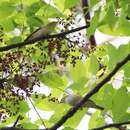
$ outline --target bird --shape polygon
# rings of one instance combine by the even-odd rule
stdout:
[[[29,36],[24,40],[28,42],[38,38],[40,38],[44,36],[46,36],[52,33],[54,30],[57,24],[57,22],[55,21],[53,22],[51,22],[44,26],[39,28],[29,35]]]
[[[61,102],[62,103],[66,103],[72,106],[74,106],[79,102],[80,102],[82,98],[83,97],[78,94],[69,94],[65,96],[61,99],[60,103]],[[104,108],[98,105],[93,101],[91,99],[87,99],[89,100],[82,106],[84,107],[93,108],[101,110],[104,110]]]

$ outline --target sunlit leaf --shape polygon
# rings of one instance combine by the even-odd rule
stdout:
[[[65,3],[64,5],[65,1],[66,0],[61,0],[59,3],[59,0],[53,0],[54,2],[54,3],[59,10],[63,11],[64,9]]]
[[[27,123],[23,123],[19,125],[23,127],[23,128],[30,129],[38,129],[38,126],[37,125],[30,122],[25,122]]]
[[[70,85],[69,88],[71,88],[75,93],[79,93],[79,94],[84,92],[85,91],[86,93],[86,89],[85,86],[87,82],[87,78],[83,77],[81,78]]]
[[[65,126],[71,126],[71,128],[75,128],[80,122],[87,110],[86,111],[86,107],[85,109],[78,111],[78,113],[77,113],[67,121],[64,125]],[[62,108],[60,111],[56,111],[56,113],[51,117],[50,121],[52,122],[56,122],[60,119],[59,114],[61,117],[66,113],[65,109]]]
[[[93,7],[94,6],[99,2],[101,1],[99,0],[91,0],[90,2],[90,6]]]
[[[76,130],[78,129],[74,129],[70,127],[66,127],[62,130]]]
[[[128,109],[129,103],[129,97],[127,93],[127,89],[125,87],[121,87],[114,95],[113,99],[111,100],[113,100],[112,103],[112,107],[113,119],[118,122],[118,121],[122,121],[122,117],[123,119],[126,114],[126,110]]]
[[[111,84],[107,84],[102,88],[101,88],[99,92],[95,95],[92,97],[93,101],[94,101],[98,104],[106,109],[111,109],[112,107],[112,98],[114,95],[116,91],[112,86]]]
[[[109,58],[109,62],[108,65],[109,69],[112,69],[114,66],[118,61],[118,52],[116,47],[115,47],[111,44],[107,44],[107,46],[106,47]]]
[[[81,78],[86,76],[87,71],[86,70],[85,64],[81,61],[77,61],[76,66],[75,67],[71,66],[72,68],[71,67],[70,72],[72,79],[76,81]]]
[[[81,2],[78,0],[65,0],[64,7],[65,5],[64,9],[70,8],[75,6]]]
[[[53,72],[47,72],[47,73],[39,75],[39,79],[46,85],[50,87],[57,87],[55,88],[60,87],[64,86],[63,80],[62,79],[59,75]]]
[[[65,126],[71,126],[71,128],[76,128],[85,114],[86,114],[87,110],[85,107],[84,109],[80,110],[76,113],[74,114],[76,115],[72,115],[74,116],[70,118],[64,125]]]
[[[56,8],[48,4],[43,3],[45,4],[43,5],[42,6],[37,13],[37,15],[40,15],[45,18],[50,18],[48,17],[53,18],[63,16],[61,12]]]
[[[90,38],[91,34],[92,36],[95,31],[98,25],[99,15],[99,11],[100,10],[96,11],[94,17],[93,17],[91,22],[90,25],[90,26],[87,30],[87,34]]]
[[[3,1],[5,2],[1,2],[0,5],[0,20],[2,20],[8,17],[8,16],[12,16],[10,15],[15,11],[15,7],[11,2]]]
[[[130,70],[129,72],[130,65],[130,61],[126,64],[125,64],[123,68],[125,76],[128,77],[130,77]]]
[[[100,111],[96,111],[94,114],[93,113],[89,122],[89,126],[88,124],[89,128],[89,129],[96,128],[104,125],[105,123],[105,122],[102,116],[101,117],[101,112]]]
[[[40,4],[41,3],[38,2],[34,3],[26,9],[26,13],[27,17],[34,16],[36,12],[40,9]]]
[[[0,23],[4,29],[5,31],[6,32],[14,31],[12,30],[16,27],[15,26],[12,18],[7,18],[9,19],[5,19],[1,21],[0,22]]]

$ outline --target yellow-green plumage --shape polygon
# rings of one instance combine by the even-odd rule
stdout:
[[[70,94],[66,96],[61,99],[62,104],[63,103],[66,103],[72,106],[76,105],[82,98],[79,94]],[[91,100],[90,99],[82,106],[84,107],[93,108],[103,110],[104,108],[98,105],[95,104],[97,103],[95,103]]]
[[[38,38],[51,34],[54,30],[54,29],[57,24],[57,22],[52,22],[50,23],[45,26],[39,28],[28,36],[25,40],[26,41],[30,41],[35,39]]]

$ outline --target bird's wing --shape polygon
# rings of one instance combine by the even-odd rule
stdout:
[[[25,41],[33,40],[31,39],[35,37],[32,37],[34,34],[40,30],[41,30],[41,27],[37,29],[28,36],[24,41]]]

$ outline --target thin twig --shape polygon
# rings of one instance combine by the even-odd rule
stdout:
[[[3,127],[5,128],[0,128],[0,130],[28,130],[26,129],[19,128],[9,127]],[[32,130],[32,129],[31,128],[31,130]]]
[[[46,128],[44,129],[31,129],[33,128],[30,129],[26,128],[28,129],[24,128],[20,128],[8,127],[2,127],[4,128],[0,128],[0,130],[50,130]]]
[[[20,48],[27,45],[36,44],[34,43],[42,40],[44,40],[52,38],[63,37],[67,35],[68,34],[73,33],[79,31],[83,29],[85,29],[89,27],[90,26],[86,25],[81,27],[80,27],[67,31],[56,34],[43,36],[42,37],[34,38],[33,40],[27,41],[22,42],[10,45],[4,46],[5,47],[0,47],[0,52],[8,51],[8,50],[16,48]]]
[[[39,118],[46,129],[46,126],[39,113],[33,103],[29,97],[28,98],[32,105]]]
[[[126,121],[128,122],[116,123],[110,124],[102,126],[97,128],[93,128],[92,130],[103,130],[104,129],[113,127],[118,128],[122,126],[122,125],[126,125],[130,124],[130,121]]]
[[[20,115],[19,115],[14,123],[12,127],[16,127],[17,124],[21,117]]]

